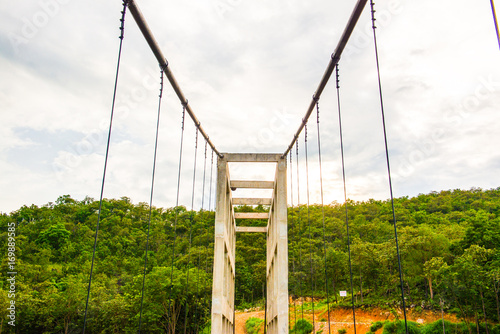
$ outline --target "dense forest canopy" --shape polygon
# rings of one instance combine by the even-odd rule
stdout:
[[[500,188],[488,190],[477,189],[445,191],[395,200],[406,299],[408,308],[438,308],[441,300],[446,311],[455,313],[467,322],[475,319],[500,322],[499,290],[500,282]],[[89,198],[78,201],[66,195],[44,206],[25,206],[14,212],[0,216],[2,254],[8,253],[8,227],[15,225],[17,278],[16,283],[16,333],[73,333],[81,331],[85,306],[99,202]],[[151,226],[142,325],[148,333],[183,332],[185,322],[189,332],[201,332],[209,323],[211,297],[214,223],[215,213],[208,211],[189,212],[183,207],[165,209],[152,207]],[[128,197],[103,201],[87,327],[89,333],[137,333],[140,306],[148,223],[150,208],[146,203],[133,204]],[[322,208],[317,205],[289,208],[289,225],[290,295],[295,298],[314,295],[318,298],[326,297],[325,270],[327,274],[330,302],[339,305],[349,302],[349,298],[338,296],[341,290],[350,291],[349,259],[344,205],[333,203],[324,207],[326,246],[323,242]],[[402,306],[390,202],[371,200],[364,202],[347,202],[355,301],[358,307],[374,305],[395,308]],[[265,234],[238,234],[236,260],[236,302],[240,309],[262,304],[265,275]],[[8,324],[8,258],[4,256],[1,263],[0,298],[1,333],[12,329]],[[266,211],[264,206],[235,208],[244,211]],[[244,225],[258,225],[258,221],[246,221]],[[175,238],[175,257],[172,262],[172,247]],[[174,234],[174,221],[177,214],[177,226]]]

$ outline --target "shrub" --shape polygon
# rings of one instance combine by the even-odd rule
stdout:
[[[338,330],[338,334],[346,334],[347,332],[348,331],[344,328],[342,328]]]
[[[258,334],[260,328],[264,322],[264,320],[259,318],[251,317],[246,321],[245,326],[246,332],[249,334]]]
[[[397,332],[397,327],[396,322],[392,322],[388,321],[384,326],[383,330],[383,334],[396,334]]]
[[[236,306],[236,309],[239,310],[243,311],[243,310],[252,308],[253,306],[253,304],[249,302],[240,302],[240,304]]]
[[[404,321],[397,320],[397,321],[392,322],[388,321],[386,322],[383,328],[383,334],[404,334],[406,333]],[[421,329],[419,324],[415,322],[408,321],[407,323],[408,327],[408,333],[411,334],[419,334],[421,333]]]
[[[415,322],[409,321],[408,322],[408,330],[409,334],[420,334],[421,330],[421,325]],[[404,328],[404,323],[403,326],[403,332],[405,331]]]
[[[434,322],[424,326],[422,329],[422,334],[443,334],[443,324],[442,320],[438,320]],[[451,322],[445,320],[444,325],[445,323],[445,327],[446,333],[452,333],[456,332],[456,329]]]
[[[201,330],[200,334],[210,334],[211,332],[211,327],[212,326],[208,325],[206,327]]]
[[[308,321],[304,319],[301,319],[297,321],[293,329],[294,332],[292,333],[303,334],[307,334],[312,333],[313,329],[313,328],[312,324]]]
[[[374,333],[378,330],[383,327],[384,323],[382,321],[378,321],[374,323],[373,323],[370,328],[370,332]]]
[[[476,327],[475,323],[471,323],[468,325],[464,322],[463,322],[459,324],[455,324],[455,328],[453,333],[462,334],[469,334],[470,332],[474,333],[476,332]]]
[[[452,323],[445,320],[444,322],[445,326],[445,330],[447,334],[451,333],[456,334],[470,334],[469,329],[466,323]],[[438,320],[434,322],[423,326],[421,330],[421,334],[443,334],[443,324],[442,320]],[[500,325],[493,327],[489,324],[490,334],[500,334]],[[472,333],[476,333],[476,323],[470,323],[469,325]],[[485,326],[483,322],[480,326],[480,333],[486,333]]]

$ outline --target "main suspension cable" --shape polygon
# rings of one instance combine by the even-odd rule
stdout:
[[[392,210],[393,222],[395,237],[395,242],[397,253],[399,275],[401,290],[401,294],[406,334],[408,334],[408,328],[406,310],[404,287],[402,272],[402,268],[399,247],[397,226],[397,222],[396,218],[393,191],[391,173],[387,134],[382,90],[378,48],[376,34],[376,23],[374,1],[370,0],[372,20],[372,24],[374,41],[375,52],[377,71],[380,102],[381,112],[383,127],[387,168]]]
[[[498,43],[500,48],[500,35],[498,21],[495,8],[494,1],[492,0],[490,0],[492,11],[495,27],[496,32],[497,36]]]
[[[143,306],[145,287],[146,274],[147,268],[149,247],[150,231],[151,220],[152,212],[152,208],[154,189],[155,176],[156,168],[157,154],[159,131],[160,118],[161,110],[161,106],[163,91],[163,85],[164,73],[163,68],[160,73],[160,88],[157,117],[156,132],[154,152],[153,167],[152,171],[151,188],[150,199],[148,221],[147,237],[145,258],[143,274],[143,280],[141,296],[140,312],[139,323],[139,328],[138,332],[141,333],[142,321]]]
[[[309,240],[310,269],[311,281],[311,292],[312,312],[312,316],[313,328],[315,328],[314,307],[314,291],[315,289],[313,261],[313,254],[311,226],[310,213],[310,202],[309,179],[308,156],[308,128],[306,123],[304,127],[304,140],[305,152],[306,174],[307,196],[307,217]]]
[[[186,109],[186,111],[192,120],[195,126],[199,129],[200,133],[209,143],[212,149],[216,152],[218,156],[222,158],[224,156],[219,152],[217,150],[207,134],[201,125],[201,123],[196,116],[192,108],[188,103],[188,99],[184,95],[174,76],[166,58],[163,54],[144,17],[135,0],[129,0],[129,9],[145,39],[152,51],[160,66],[165,71],[165,75],[169,81],[174,91],[181,103]]]
[[[174,264],[175,256],[175,250],[177,235],[176,231],[178,220],[178,211],[180,192],[181,173],[182,163],[183,147],[183,143],[185,124],[186,102],[183,106],[182,117],[181,130],[180,149],[179,156],[177,185],[176,204],[174,211],[175,219],[174,217],[173,236],[172,251],[171,270],[170,285],[169,290],[168,307],[167,312],[170,312],[172,291],[173,289]],[[173,313],[171,316],[174,317]]]
[[[320,120],[319,99],[315,98],[316,102],[317,118],[317,130],[318,152],[319,165],[320,177],[320,185],[322,214],[323,234],[323,242],[325,273],[325,284],[327,300],[328,324],[328,333],[331,333],[330,313],[329,294],[328,276],[327,269],[327,258],[326,235],[325,217],[324,200],[323,181],[322,166],[321,145],[320,136]]]
[[[368,0],[358,0],[347,24],[342,34],[335,50],[332,54],[329,63],[317,88],[313,96],[319,99],[323,92],[338,61],[340,60],[344,50],[350,38]],[[315,107],[315,102],[312,98],[305,115],[302,119],[301,123],[292,140],[292,141],[282,156],[284,158],[293,147],[294,143],[298,140],[299,136],[313,111]]]
[[[123,8],[121,12],[121,16],[120,23],[121,21],[120,29],[121,33],[119,37],[120,41],[116,71],[113,95],[107,142],[104,167],[101,188],[97,221],[95,230],[93,252],[89,277],[84,318],[83,330],[83,334],[85,333],[87,320],[88,308],[90,296],[92,281],[96,250],[97,246],[98,234],[102,210],[103,197],[106,175],[108,161],[112,128],[116,98],[119,73],[124,35],[125,19],[128,0],[123,0]]]
[[[356,334],[356,326],[355,305],[354,300],[353,277],[352,269],[351,252],[350,231],[349,227],[348,208],[347,196],[346,183],[345,162],[343,138],[343,133],[341,111],[340,91],[339,68],[337,63],[336,70],[336,82],[337,96],[338,110],[339,124],[340,142],[341,154],[342,168],[343,184],[344,196],[345,218],[347,234],[347,238],[348,254],[349,262],[350,284],[351,300],[352,306],[353,318],[354,334]]]

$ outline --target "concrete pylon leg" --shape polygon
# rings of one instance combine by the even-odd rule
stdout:
[[[272,334],[284,334],[289,332],[288,311],[288,252],[287,219],[287,197],[286,172],[287,168],[285,159],[281,159],[277,165],[275,186],[273,203],[270,210],[270,217],[268,226],[267,251],[267,317],[266,322],[268,327],[267,333]]]
[[[287,164],[280,154],[232,154],[227,153],[218,159],[215,232],[212,307],[212,334],[234,334],[235,268],[235,257],[236,233],[267,233],[267,265],[266,269],[267,291],[267,314],[265,322],[268,334],[288,334],[289,330],[288,315],[288,262],[287,209],[287,187],[286,180]],[[228,166],[229,162],[250,163],[276,163],[275,181],[234,181],[230,179]],[[270,210],[268,214],[260,213],[238,213],[237,219],[268,219],[267,227],[252,227],[236,226],[233,204],[246,205],[270,205]],[[273,193],[272,198],[260,198],[254,199],[244,198],[232,199],[232,190],[237,188],[272,189]]]
[[[215,230],[214,255],[213,282],[212,305],[212,334],[233,334],[234,320],[234,296],[235,274],[235,234],[236,230],[234,216],[231,204],[231,194],[229,184],[229,174],[227,161],[223,158],[219,158],[217,168],[217,186],[216,207]]]

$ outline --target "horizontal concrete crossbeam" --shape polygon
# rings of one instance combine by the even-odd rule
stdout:
[[[251,189],[274,189],[274,182],[272,181],[230,181],[231,188],[234,189],[240,188]]]
[[[280,161],[282,154],[264,154],[242,153],[243,154],[236,153],[224,153],[224,159],[228,162],[245,162],[260,163],[264,162],[265,163],[270,162],[270,163],[274,162],[275,163]]]
[[[234,198],[232,199],[233,205],[271,205],[272,203],[272,199],[270,198]]]
[[[267,233],[267,227],[236,227],[236,232],[239,233]]]
[[[237,212],[235,214],[235,219],[269,219],[269,213],[250,212],[249,213]]]

